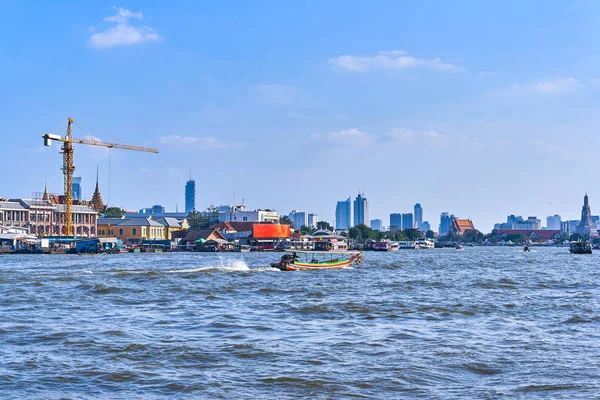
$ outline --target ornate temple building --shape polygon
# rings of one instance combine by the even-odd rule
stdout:
[[[598,237],[598,232],[595,226],[592,222],[591,217],[591,210],[589,205],[589,201],[587,192],[584,197],[584,204],[582,208],[581,219],[579,225],[577,226],[576,233],[577,233],[591,237]]]

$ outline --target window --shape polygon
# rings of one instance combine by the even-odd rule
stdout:
[[[134,236],[137,235],[137,231],[136,228],[133,228],[133,234]]]
[[[123,230],[121,227],[119,230],[119,235],[122,236],[123,234]]]
[[[243,217],[243,221],[247,221],[249,219],[247,217]]]

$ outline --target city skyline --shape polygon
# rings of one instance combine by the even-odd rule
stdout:
[[[418,199],[425,209],[423,218],[435,226],[442,210],[474,221],[479,230],[488,231],[507,214],[535,215],[542,219],[558,213],[564,220],[579,219],[582,192],[588,191],[592,203],[600,197],[600,189],[593,188],[600,100],[599,58],[595,56],[600,4],[593,2],[508,3],[500,8],[488,3],[428,4],[378,1],[365,10],[335,1],[296,4],[220,4],[211,7],[185,0],[166,11],[161,5],[133,1],[118,8],[106,1],[48,6],[43,1],[5,4],[2,36],[20,38],[2,44],[0,111],[6,133],[0,155],[5,162],[23,173],[8,175],[3,182],[0,197],[27,197],[42,190],[46,174],[49,190],[62,194],[61,158],[58,147],[42,148],[42,133],[63,134],[68,116],[84,124],[73,135],[157,147],[161,152],[155,156],[81,146],[75,149],[76,174],[84,179],[83,198],[91,198],[96,164],[100,164],[102,190],[105,202],[128,209],[138,209],[158,203],[170,210],[184,210],[185,199],[181,189],[192,166],[202,194],[195,207],[230,203],[233,192],[244,196],[253,206],[286,211],[301,207],[330,222],[335,218],[332,204],[361,188],[370,197],[370,215],[385,220],[390,213],[410,209]],[[418,170],[423,179],[404,179],[399,186],[389,184],[389,176],[399,153],[405,172]],[[321,179],[325,163],[340,166],[336,179]],[[113,36],[123,25],[132,36]],[[311,190],[297,190],[304,181],[312,181]],[[292,153],[283,163],[275,154]],[[259,180],[277,183],[272,190]],[[397,15],[410,16],[398,25]],[[531,173],[532,168],[553,173]],[[577,180],[569,171],[577,167]]]

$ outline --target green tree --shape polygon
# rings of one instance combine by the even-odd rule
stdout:
[[[211,205],[206,210],[202,212],[194,211],[189,213],[187,218],[190,229],[205,229],[211,227],[219,222],[219,212],[216,207]]]
[[[466,231],[465,231],[461,237],[461,241],[467,243],[482,243],[484,239],[484,237],[483,233],[482,233],[476,229],[471,229]]]
[[[583,235],[579,233],[575,233],[570,236],[570,241],[584,241],[589,239],[590,238],[586,235]]]
[[[292,220],[288,217],[290,216],[285,215],[283,216],[281,216],[279,222],[281,224],[290,225],[293,229],[294,227]]]
[[[526,243],[529,239],[528,237],[521,233],[517,233],[519,234],[507,234],[505,238],[503,239],[506,241],[510,241],[517,244],[522,244]]]
[[[418,230],[419,229],[410,228],[402,231],[407,238],[411,241],[414,241],[423,237],[423,233]]]
[[[317,228],[319,229],[323,229],[331,231],[334,231],[334,228],[328,222],[324,221],[318,221],[317,224]]]
[[[118,207],[109,207],[105,210],[104,214],[104,218],[121,218],[124,214],[124,210]]]
[[[312,235],[317,229],[313,227],[305,226],[307,225],[302,225],[298,231],[299,234],[302,235]]]
[[[426,233],[426,238],[430,239],[434,239],[435,238],[435,234],[432,230],[428,230]]]

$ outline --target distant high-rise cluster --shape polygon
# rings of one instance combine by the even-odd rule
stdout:
[[[370,220],[370,228],[374,230],[383,231],[384,231],[383,221],[380,219],[372,219],[374,220]]]
[[[414,207],[414,228],[422,231],[421,226],[423,222],[423,210],[420,204],[416,203]]]
[[[294,210],[289,213],[289,217],[292,222],[293,226],[296,228],[300,228],[303,226],[308,226],[308,215],[307,213],[303,211]]]
[[[308,216],[308,224],[307,226],[315,228],[317,228],[318,220],[318,215],[313,213],[309,213]]]
[[[392,232],[399,230],[402,230],[402,214],[400,213],[393,213],[391,214],[390,215],[390,225],[389,227]]]
[[[351,211],[351,199],[349,196],[348,199],[343,201],[338,201],[337,203],[335,217],[335,229],[340,230],[347,230],[352,226],[351,219],[352,218]]]
[[[403,213],[402,216],[402,230],[409,229],[413,229],[414,227],[413,214],[411,213]]]
[[[366,225],[369,221],[369,204],[367,199],[364,194],[359,193],[355,199],[354,204],[354,226],[362,224]]]
[[[82,200],[82,178],[80,177],[73,177],[72,180],[72,197],[74,201],[78,201],[78,202]]]
[[[439,235],[445,235],[450,232],[451,226],[452,228],[452,222],[454,218],[455,220],[455,216],[450,214],[447,212],[442,212],[440,216],[439,233]]]

